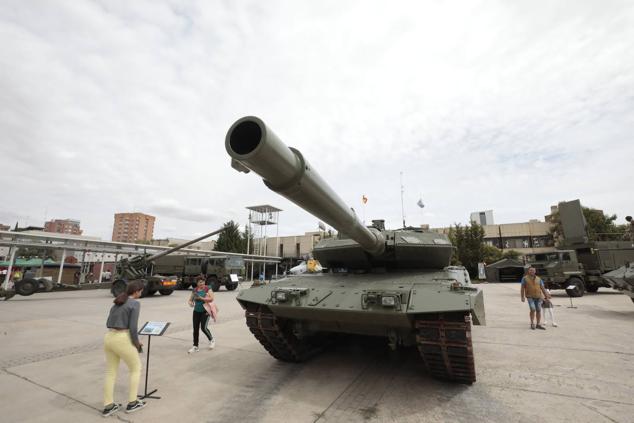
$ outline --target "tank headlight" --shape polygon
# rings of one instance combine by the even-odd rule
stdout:
[[[277,301],[283,302],[287,300],[287,296],[286,292],[282,291],[278,291],[275,293],[275,297]]]
[[[389,307],[394,307],[396,303],[395,301],[395,297],[393,296],[382,296],[381,301],[382,306]]]

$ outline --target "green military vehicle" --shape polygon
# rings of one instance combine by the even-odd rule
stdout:
[[[338,238],[325,238],[313,249],[313,255],[329,272],[297,275],[241,291],[236,298],[245,310],[247,326],[264,348],[278,360],[293,362],[303,361],[323,347],[332,334],[353,334],[382,337],[390,348],[415,346],[429,373],[436,377],[470,385],[476,378],[471,337],[471,320],[476,324],[485,324],[483,292],[472,284],[465,268],[448,266],[454,249],[445,235],[412,228],[386,230],[382,220],[375,220],[369,228],[361,224],[355,214],[323,180],[298,150],[288,147],[257,117],[246,117],[235,122],[228,132],[224,146],[232,159],[232,167],[243,172],[253,171],[263,177],[265,185],[333,227],[339,232]]]
[[[564,237],[561,248],[552,253],[534,254],[526,255],[527,263],[536,269],[537,274],[543,279],[548,289],[565,289],[571,297],[581,297],[586,292],[595,292],[601,287],[612,287],[611,283],[605,279],[604,275],[630,262],[634,262],[634,246],[632,241],[621,240],[607,241],[589,241],[586,227],[586,223],[579,200],[567,202],[561,202],[558,206]]]
[[[238,286],[238,276],[244,273],[245,266],[243,257],[231,255],[221,255],[208,257],[188,255],[175,255],[171,256],[165,256],[155,261],[153,271],[162,275],[174,276],[178,276],[178,288],[185,289],[195,286],[197,276],[204,276],[207,284],[214,292],[219,290],[221,286],[225,286],[228,291],[235,290]]]
[[[634,301],[634,262],[630,262],[630,263],[603,275],[603,278],[609,283],[612,288],[623,292],[630,297],[633,303]]]
[[[117,262],[114,280],[111,287],[111,292],[113,296],[117,296],[126,290],[128,283],[137,280],[142,282],[144,287],[142,296],[152,296],[158,291],[162,295],[171,295],[176,286],[176,282],[166,277],[167,275],[161,275],[152,268],[155,261],[195,243],[224,231],[227,228],[222,228],[182,244],[173,248],[154,254],[145,254],[123,259]]]

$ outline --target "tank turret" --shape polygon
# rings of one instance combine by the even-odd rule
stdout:
[[[395,268],[442,268],[448,265],[452,254],[452,247],[445,235],[414,230],[386,231],[382,220],[374,220],[372,226],[366,227],[360,223],[354,211],[345,204],[297,149],[285,145],[258,117],[246,117],[239,120],[229,129],[224,146],[232,159],[232,167],[243,172],[253,171],[263,178],[265,185],[336,229],[343,237],[324,240],[315,247],[314,255],[324,266],[352,269]]]
[[[375,220],[369,228],[360,223],[355,214],[328,185],[298,150],[287,146],[259,118],[250,116],[238,120],[230,127],[225,140],[225,147],[236,170],[247,173],[253,171],[262,177],[266,186],[330,225],[340,233],[336,239],[324,239],[314,248],[313,256],[331,270],[326,274],[298,275],[239,292],[237,299],[245,310],[247,326],[266,350],[278,360],[298,362],[306,359],[325,345],[323,340],[333,333],[355,334],[385,337],[391,348],[416,346],[429,372],[436,377],[469,384],[476,380],[471,341],[471,316],[476,324],[484,324],[484,306],[482,291],[471,285],[468,273],[463,267],[449,266],[453,248],[445,235],[408,228],[387,231],[382,220]]]

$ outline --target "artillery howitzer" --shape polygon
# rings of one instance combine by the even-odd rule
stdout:
[[[486,324],[482,291],[472,285],[464,267],[449,267],[453,248],[445,235],[414,229],[386,230],[382,220],[374,220],[372,227],[365,227],[309,164],[298,150],[288,147],[257,117],[245,117],[235,122],[226,134],[225,147],[232,160],[232,167],[243,172],[253,171],[262,177],[266,186],[335,228],[340,236],[323,240],[314,248],[313,255],[331,273],[295,276],[240,292],[237,299],[245,310],[247,326],[266,350],[278,360],[296,362],[303,361],[323,346],[323,338],[330,333],[357,334],[384,337],[392,348],[416,345],[427,369],[435,377],[470,384],[476,380],[471,337],[471,317],[475,324]]]
[[[120,260],[117,264],[116,269],[116,275],[111,288],[112,295],[116,296],[125,291],[127,284],[135,280],[139,280],[143,282],[144,288],[142,296],[152,296],[158,291],[162,295],[171,295],[177,284],[176,281],[170,280],[157,275],[147,275],[153,261],[207,238],[224,231],[227,228],[222,228],[167,250],[154,254],[145,254]]]

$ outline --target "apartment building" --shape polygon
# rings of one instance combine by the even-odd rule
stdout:
[[[152,240],[155,220],[155,217],[153,216],[138,212],[134,212],[130,213],[116,213],[114,216],[114,224],[113,228],[112,241],[133,243],[139,241],[148,241]]]

